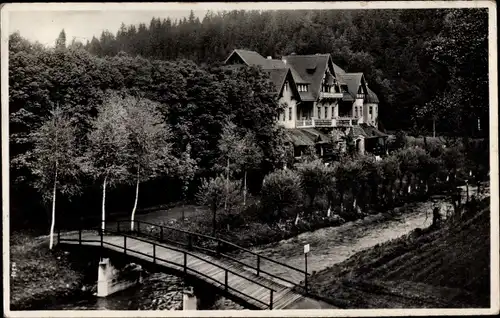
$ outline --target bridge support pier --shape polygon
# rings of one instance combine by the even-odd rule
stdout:
[[[129,264],[120,269],[115,266],[110,260],[109,258],[102,258],[99,263],[98,272],[97,295],[99,297],[105,297],[117,292],[136,285],[142,282],[141,268],[137,265]]]
[[[192,287],[189,287],[184,289],[183,294],[183,310],[197,310],[197,299],[195,295]]]

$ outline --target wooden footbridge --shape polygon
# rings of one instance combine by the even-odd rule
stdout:
[[[250,308],[259,309],[284,309],[306,297],[302,294],[307,294],[307,273],[302,269],[296,268],[261,255],[222,239],[179,229],[141,221],[120,220],[107,222],[104,231],[100,226],[86,227],[81,224],[79,230],[69,233],[61,233],[58,229],[58,245],[62,248],[92,247],[98,249],[102,252],[110,252],[119,253],[132,261],[147,262],[164,271],[175,271],[182,275],[204,281],[217,289],[224,295],[236,300]],[[239,253],[249,253],[255,261],[253,265],[238,258]],[[287,274],[277,275],[268,270],[271,265],[275,269],[279,267],[279,272]],[[130,223],[134,223],[134,230],[130,230]],[[262,267],[263,261],[268,266]]]

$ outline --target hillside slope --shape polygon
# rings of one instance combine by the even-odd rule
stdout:
[[[333,303],[342,308],[436,308],[489,307],[490,279],[490,211],[489,198],[482,201],[477,213],[463,218],[454,224],[447,225],[438,230],[418,229],[405,236],[374,247],[356,254],[347,260],[313,275],[310,281],[311,290],[319,296],[331,299]]]

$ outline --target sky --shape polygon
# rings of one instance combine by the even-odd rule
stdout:
[[[165,18],[169,17],[173,20],[189,16],[190,10],[165,10],[163,11],[53,11],[31,11],[9,12],[9,34],[19,31],[22,36],[32,41],[37,41],[48,46],[54,46],[55,41],[62,29],[64,29],[68,43],[74,38],[85,44],[86,40],[91,40],[93,35],[99,38],[102,31],[107,29],[115,35],[122,22],[126,25],[144,23],[149,26],[149,23],[153,17]],[[194,14],[201,20],[208,10],[193,10]]]
[[[244,2],[239,2],[210,3],[206,2],[176,3],[79,3],[75,4],[61,3],[19,3],[7,4],[2,7],[2,35],[7,36],[4,32],[8,30],[9,34],[19,31],[22,36],[32,41],[37,41],[48,46],[54,46],[61,29],[65,30],[68,43],[74,38],[84,43],[91,40],[93,36],[99,37],[104,29],[116,34],[122,22],[126,25],[144,23],[148,25],[153,17],[165,18],[169,17],[173,20],[189,16],[190,10],[201,20],[208,10],[215,12],[226,10],[267,10],[300,9],[360,9],[417,8],[464,7],[492,5],[489,1],[464,1],[369,1],[353,2],[262,2],[258,3]],[[3,28],[7,22],[8,28]]]

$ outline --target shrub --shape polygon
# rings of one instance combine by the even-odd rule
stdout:
[[[213,227],[212,234],[215,235],[217,218],[216,213],[218,209],[224,206],[225,208],[225,212],[230,211],[240,200],[239,186],[240,182],[236,181],[230,181],[225,179],[221,176],[207,180],[203,180],[196,196],[196,198],[199,204],[209,207],[213,216]]]
[[[446,148],[441,156],[441,159],[446,172],[452,184],[455,182],[455,176],[459,169],[463,168],[465,164],[465,158],[462,147],[457,146],[455,147]]]
[[[435,181],[438,174],[442,165],[441,159],[432,157],[428,152],[419,152],[417,157],[418,163],[418,177],[425,185],[422,190],[426,193],[431,189],[433,189],[436,185]]]
[[[365,193],[362,193],[363,197],[362,199],[369,198],[371,204],[372,203],[376,202],[378,196],[379,190],[379,186],[382,181],[382,166],[381,162],[377,162],[373,156],[367,156],[362,159],[360,163],[364,173],[363,175],[364,179],[359,181],[363,183],[362,188],[366,189]]]
[[[317,195],[325,192],[329,177],[328,170],[324,163],[320,160],[314,160],[314,161],[302,163],[297,166],[297,170],[301,180],[302,189],[309,198],[309,205],[311,208],[314,204],[314,200]]]
[[[407,145],[407,133],[401,130],[395,134],[394,147],[394,148],[399,149],[405,148]]]
[[[295,205],[301,197],[301,180],[297,172],[288,169],[286,170],[278,170],[267,175],[264,179],[261,194],[262,198],[261,201],[265,210],[269,213],[265,219],[274,221],[287,215],[285,215],[286,208]]]

